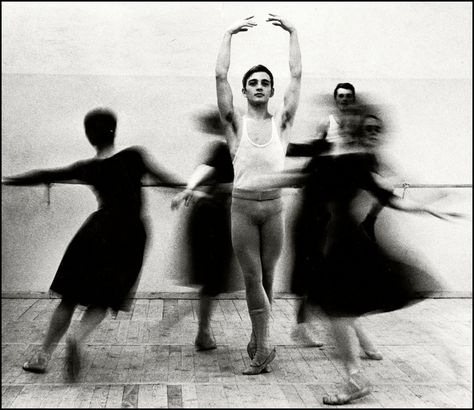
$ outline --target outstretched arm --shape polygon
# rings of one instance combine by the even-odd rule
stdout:
[[[307,182],[310,175],[298,169],[287,169],[286,171],[269,174],[265,174],[252,177],[249,181],[249,189],[267,189],[290,188],[299,188],[305,186]]]
[[[232,127],[234,131],[236,128],[236,115],[233,104],[233,98],[232,91],[227,78],[230,65],[231,41],[233,35],[243,31],[248,31],[249,28],[256,26],[256,24],[250,20],[254,17],[252,16],[247,18],[237,21],[226,30],[219,50],[215,70],[217,99],[218,107],[221,118],[226,128]]]
[[[425,205],[419,203],[411,200],[394,195],[389,198],[387,205],[395,209],[408,212],[417,213],[425,213],[430,214],[436,217],[441,219],[445,219],[463,217],[462,213],[452,212],[443,212],[436,209],[432,207]]]
[[[43,184],[49,184],[51,183],[76,179],[77,175],[76,171],[78,163],[69,166],[52,169],[34,170],[21,174],[5,177],[2,182],[5,185],[28,186]]]
[[[426,213],[441,219],[446,219],[462,217],[465,215],[455,212],[444,212],[426,204],[421,203],[405,198],[400,197],[394,193],[393,186],[391,186],[375,173],[369,171],[363,173],[368,177],[365,182],[363,188],[369,191],[379,202],[381,207],[385,206],[402,211],[421,214]]]
[[[148,174],[154,179],[162,183],[172,186],[180,185],[184,185],[185,181],[181,177],[174,173],[169,171],[157,163],[144,149],[140,149],[141,154],[145,168]]]
[[[298,105],[300,94],[302,71],[301,55],[298,37],[296,29],[291,22],[284,18],[270,13],[267,21],[272,23],[272,24],[280,27],[289,33],[290,37],[289,44],[289,59],[290,77],[291,75],[290,83],[285,92],[281,126],[284,129],[292,125]]]

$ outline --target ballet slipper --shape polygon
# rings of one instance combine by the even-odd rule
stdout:
[[[50,359],[50,355],[49,355],[44,352],[40,351],[31,358],[26,362],[24,363],[22,367],[25,371],[29,371],[35,373],[45,373]]]
[[[252,341],[250,341],[247,346],[247,353],[252,361],[256,353],[257,348],[256,344],[252,344]],[[266,367],[262,370],[261,374],[262,373],[269,373],[272,371]]]
[[[198,352],[199,351],[203,351],[210,350],[218,348],[217,347],[215,340],[210,333],[210,332],[199,331],[197,336],[195,340],[195,346]]]
[[[366,356],[369,360],[383,360],[383,357],[381,353],[377,351],[364,350],[364,352]]]
[[[329,405],[342,405],[350,403],[354,400],[359,399],[368,395],[371,393],[372,389],[369,382],[361,377],[358,373],[357,373],[350,376],[348,383],[346,387],[346,391],[323,397],[323,403]]]
[[[261,362],[257,362],[255,357],[250,364],[249,368],[248,368],[242,372],[242,374],[247,375],[255,375],[269,371],[266,368],[274,359],[276,355],[276,350],[277,349],[273,348],[265,359]]]

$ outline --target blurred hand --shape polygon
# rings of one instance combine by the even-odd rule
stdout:
[[[15,180],[12,178],[7,177],[3,179],[2,180],[2,185],[15,185]]]
[[[37,185],[30,181],[22,179],[24,178],[9,177],[5,177],[2,181],[3,186],[4,185],[15,186],[22,186]]]
[[[172,200],[171,203],[171,209],[173,210],[178,209],[183,201],[186,207],[197,202],[203,198],[211,198],[211,195],[201,191],[195,191],[187,189],[177,194]]]
[[[192,199],[193,195],[193,191],[191,190],[184,190],[173,197],[171,203],[171,209],[174,210],[178,209],[182,202],[184,201],[186,207],[187,206],[188,206]]]
[[[446,212],[440,211],[430,208],[426,211],[430,214],[440,219],[446,220],[448,221],[454,219],[462,218],[466,218],[468,216],[464,214],[457,212]]]

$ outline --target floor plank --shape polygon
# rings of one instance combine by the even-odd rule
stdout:
[[[345,380],[344,371],[327,323],[316,311],[310,328],[314,338],[325,342],[322,348],[307,348],[290,337],[294,324],[297,300],[289,298],[274,299],[270,327],[271,342],[277,349],[276,359],[268,368],[271,372],[247,377],[241,373],[250,363],[246,347],[250,337],[251,327],[246,300],[219,298],[210,324],[217,343],[217,349],[199,352],[195,351],[194,340],[198,326],[198,299],[135,299],[129,312],[121,312],[116,316],[109,314],[81,348],[82,370],[77,383],[71,384],[64,379],[65,361],[65,341],[61,340],[52,355],[48,370],[44,375],[24,372],[20,366],[39,349],[50,318],[60,299],[2,299],[2,408],[194,408],[198,407],[255,408],[324,408],[322,397],[340,390]],[[365,375],[373,385],[373,393],[357,402],[341,407],[380,408],[472,408],[472,299],[430,299],[406,309],[362,318],[363,326],[383,355],[383,361],[361,360]],[[78,308],[73,316],[70,331],[76,329],[84,311]]]

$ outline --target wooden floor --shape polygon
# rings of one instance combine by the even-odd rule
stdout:
[[[301,347],[291,339],[290,332],[294,323],[294,299],[283,298],[275,300],[272,314],[271,331],[273,341],[277,348],[277,356],[268,374],[245,376],[240,373],[249,363],[246,349],[250,326],[245,299],[219,299],[212,325],[219,348],[209,352],[196,352],[193,345],[197,323],[197,299],[137,299],[130,313],[121,313],[115,318],[109,315],[90,338],[84,351],[84,371],[77,384],[66,384],[63,379],[65,344],[61,343],[53,355],[48,373],[42,375],[27,373],[20,366],[40,344],[52,311],[59,301],[55,299],[3,299],[2,303],[2,408],[123,407],[153,408],[206,407],[326,407],[322,402],[322,395],[336,391],[343,381],[343,374],[326,323],[318,316],[313,323],[313,330],[325,344],[322,348]],[[472,408],[472,299],[431,299],[401,311],[362,318],[363,322],[384,355],[384,360],[379,362],[363,360],[365,373],[374,385],[374,393],[346,407],[395,408]],[[75,311],[72,327],[76,326],[83,311]]]

